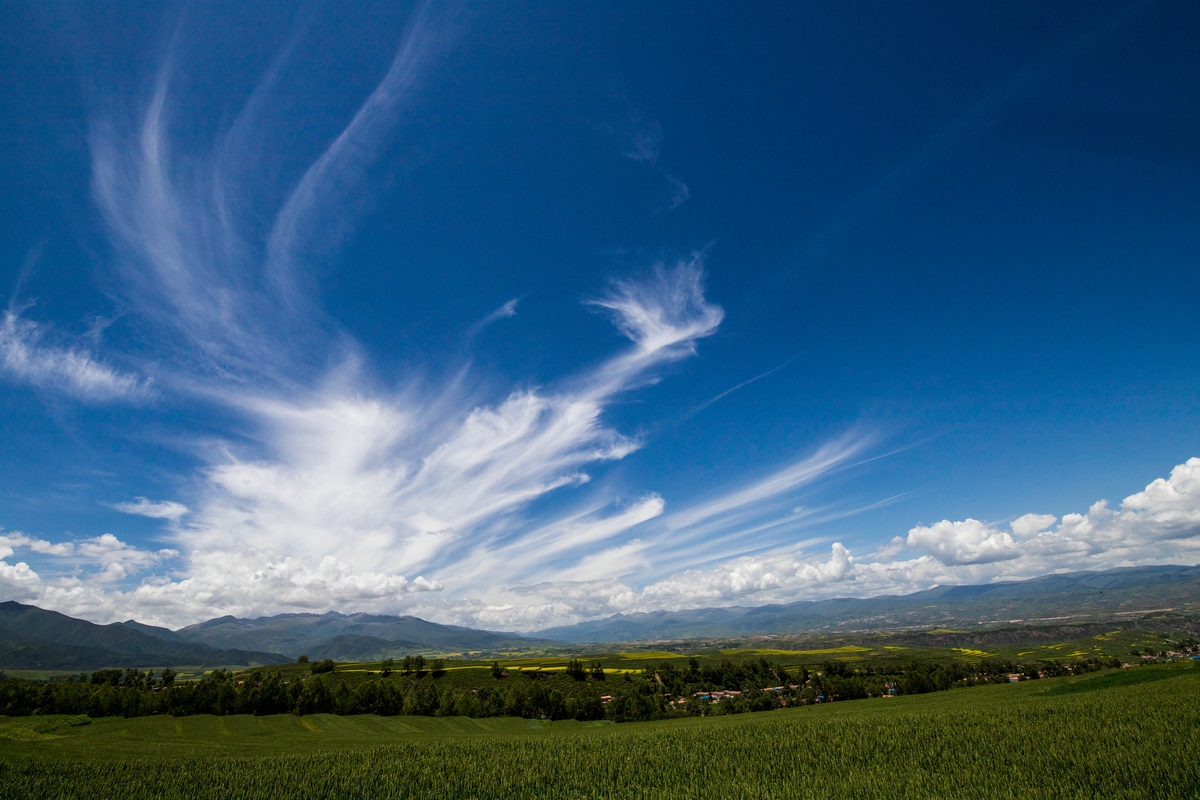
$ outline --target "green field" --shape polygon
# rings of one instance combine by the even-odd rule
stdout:
[[[308,716],[153,717],[83,721],[51,717],[0,718],[0,797],[263,798],[530,798],[849,797],[1194,798],[1200,794],[1200,669],[1187,663],[1097,673],[1085,676],[962,689],[926,695],[835,703],[763,713],[619,725],[508,719]]]

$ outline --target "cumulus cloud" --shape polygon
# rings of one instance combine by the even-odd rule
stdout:
[[[0,535],[0,558],[6,558],[14,554],[14,548],[28,548],[36,553],[54,556],[68,556],[74,554],[74,544],[70,542],[52,543],[42,539],[28,536],[20,532],[14,532],[7,534]]]
[[[1125,498],[1116,511],[1104,500],[1098,501],[1085,513],[1069,513],[1059,519],[1049,514],[1027,514],[1014,520],[1007,531],[969,519],[961,522],[942,521],[928,528],[918,526],[910,531],[907,542],[910,547],[923,550],[947,565],[982,563],[1003,560],[1016,560],[1015,571],[1027,572],[1031,563],[1047,562],[1055,566],[1116,565],[1160,561],[1195,553],[1200,546],[1200,458],[1193,458],[1173,468],[1168,478],[1155,479],[1147,488]]]
[[[0,535],[0,559],[8,559],[21,549],[54,558],[40,574],[23,561],[10,564],[7,560],[0,560],[0,594],[7,599],[31,602],[70,613],[91,611],[98,605],[112,608],[123,592],[114,585],[178,556],[178,552],[171,549],[149,551],[127,544],[111,534],[74,541],[53,543],[18,532]],[[81,603],[81,598],[88,598],[88,602]],[[112,616],[103,616],[107,622]]]
[[[18,562],[12,565],[0,559],[0,591],[7,600],[24,601],[38,601],[43,600],[44,596],[41,578],[24,562]]]
[[[1044,514],[1026,514],[1014,520],[1010,525],[1012,532],[1020,539],[1043,531],[1058,521],[1054,515]]]
[[[178,551],[167,548],[156,551],[143,550],[123,542],[111,533],[107,533],[100,536],[84,540],[76,544],[75,549],[77,554],[101,568],[95,579],[102,582],[111,582],[123,580],[131,574],[142,571],[162,561],[179,555]]]
[[[176,521],[188,513],[188,508],[183,504],[172,501],[153,502],[144,497],[138,497],[133,501],[112,504],[112,508],[126,514],[142,516],[157,519]]]
[[[45,579],[24,564],[0,561],[0,589],[8,596],[96,617],[136,616],[165,624],[193,618],[198,604],[208,615],[269,613],[283,608],[320,610],[333,607],[413,613],[448,622],[501,629],[531,630],[619,613],[911,592],[937,585],[1029,578],[1054,571],[1088,570],[1156,563],[1195,563],[1200,560],[1200,459],[1194,457],[1123,501],[1117,510],[1100,500],[1085,513],[1022,516],[1005,526],[968,520],[913,527],[909,540],[901,536],[873,553],[856,556],[839,541],[826,546],[824,556],[804,543],[788,551],[733,557],[703,569],[687,569],[638,585],[624,577],[639,572],[655,553],[655,531],[593,550],[574,562],[577,569],[544,570],[555,558],[537,559],[517,548],[493,553],[525,566],[536,563],[550,579],[533,585],[500,587],[469,571],[477,585],[446,595],[438,578],[407,579],[395,574],[362,568],[330,555],[316,562],[244,549],[193,552],[190,575],[180,580],[150,579],[131,589],[105,588],[120,572],[106,564],[143,568],[172,554],[137,551],[109,536],[78,543],[74,552],[97,562],[90,579]],[[565,541],[608,542],[633,527],[664,520],[659,498],[651,496],[615,513],[585,512],[561,523]],[[14,548],[51,547],[17,532],[0,537],[0,557],[11,556]],[[547,525],[528,541],[531,551],[554,544],[554,525]],[[579,552],[565,545],[561,553]]]
[[[916,526],[908,533],[907,546],[927,551],[944,563],[953,565],[962,564],[987,563],[1018,557],[1014,537],[1007,532],[992,528],[976,520],[969,519],[959,522],[941,521],[930,527]]]
[[[690,570],[646,587],[640,592],[644,603],[653,607],[675,609],[708,605],[725,605],[749,596],[768,592],[811,590],[815,587],[840,583],[851,573],[854,559],[841,543],[833,543],[828,560],[815,561],[790,554],[772,556],[739,558],[711,570],[699,571]]]

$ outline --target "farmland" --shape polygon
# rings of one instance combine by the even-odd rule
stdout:
[[[6,797],[534,797],[1046,797],[1192,797],[1200,779],[1200,668],[1184,663],[886,699],[875,699],[783,709],[774,712],[619,725],[535,720],[311,715],[104,719],[89,723],[54,716],[1,719],[0,794]]]
[[[672,644],[667,648],[575,656],[529,653],[488,661],[408,656],[399,661],[344,663],[302,661],[242,670],[100,670],[90,674],[0,676],[0,713],[12,716],[74,715],[135,717],[156,716],[315,714],[497,718],[627,722],[771,711],[782,708],[885,696],[891,697],[1010,682],[1015,676],[1029,680],[1081,674],[1122,666],[1121,652],[1138,664],[1200,652],[1200,643],[1192,637],[1117,629],[1073,639],[1049,638],[1041,628],[966,633],[943,630],[897,636],[818,637],[789,650],[781,641]],[[1050,633],[1080,633],[1076,627]]]

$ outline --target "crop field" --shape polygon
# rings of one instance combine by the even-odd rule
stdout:
[[[0,797],[25,798],[392,798],[809,798],[997,798],[1196,798],[1200,784],[1200,670],[1189,662],[886,699],[877,698],[751,714],[620,725],[511,719],[307,716],[153,717],[93,720],[46,717],[0,718]]]
[[[923,646],[919,644],[887,644],[887,636],[858,637],[855,643],[823,643],[817,638],[810,646],[681,648],[677,651],[657,650],[583,653],[578,656],[588,664],[597,662],[610,674],[637,673],[665,662],[697,658],[701,664],[713,664],[725,658],[737,660],[765,657],[789,669],[820,669],[826,662],[835,661],[879,667],[897,666],[912,662],[939,663],[959,662],[976,663],[989,658],[1037,660],[1057,660],[1087,658],[1119,658],[1129,661],[1131,649],[1171,649],[1172,639],[1143,631],[1114,631],[1083,639],[1036,644],[1006,645],[986,647]],[[531,671],[551,673],[564,671],[571,655],[522,653],[495,659],[503,669],[516,673]],[[492,661],[449,658],[445,662],[453,683],[466,685],[478,681],[478,676],[488,674]],[[340,663],[336,669],[352,681],[378,675],[382,662]],[[269,669],[300,674],[308,668],[300,665],[286,665]],[[184,679],[201,676],[185,672]],[[957,631],[935,630],[931,634]]]

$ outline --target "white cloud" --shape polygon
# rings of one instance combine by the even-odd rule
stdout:
[[[986,563],[1018,557],[1014,539],[1009,533],[992,528],[974,519],[968,519],[960,522],[941,521],[930,527],[918,526],[909,531],[906,544],[911,548],[925,550],[947,565]]]
[[[0,592],[6,600],[25,601],[37,601],[43,598],[41,579],[25,562],[18,562],[12,565],[0,559]]]
[[[296,608],[359,607],[391,611],[411,605],[413,594],[453,585],[460,597],[467,591],[528,579],[530,575],[571,576],[626,569],[639,563],[638,548],[618,536],[664,513],[664,499],[652,493],[614,510],[611,499],[591,497],[575,510],[539,523],[523,514],[530,505],[561,488],[586,486],[589,466],[623,458],[641,445],[602,423],[601,414],[616,395],[651,379],[655,366],[694,353],[694,338],[711,334],[722,313],[702,297],[701,263],[696,258],[655,272],[648,285],[621,282],[604,301],[634,340],[634,346],[551,390],[522,389],[495,405],[470,406],[451,394],[424,403],[407,396],[369,398],[357,393],[349,373],[303,401],[267,396],[240,398],[238,408],[256,425],[261,448],[245,455],[230,444],[214,452],[193,508],[141,498],[113,506],[122,511],[181,523],[172,534],[184,556],[178,577],[148,579],[134,591],[102,588],[175,557],[175,551],[149,552],[125,545],[110,534],[76,543],[74,552],[90,569],[69,592],[47,582],[45,599],[68,611],[110,612],[180,624],[217,613],[271,613]]]
[[[173,558],[179,555],[178,551],[167,548],[156,551],[143,550],[123,542],[111,533],[78,542],[75,547],[76,553],[102,568],[93,579],[106,583],[124,580],[129,575],[140,572],[165,560]]]
[[[1056,571],[1077,571],[1162,563],[1200,564],[1200,457],[1174,467],[1169,478],[1155,480],[1144,490],[1127,497],[1114,512],[1104,500],[1093,504],[1087,513],[1063,515],[1027,514],[1014,520],[1006,529],[971,519],[914,527],[907,538],[898,537],[869,555],[856,557],[835,541],[826,559],[797,552],[736,557],[705,570],[688,569],[637,588],[615,577],[606,580],[553,582],[511,590],[490,606],[461,605],[457,610],[429,609],[464,624],[482,624],[528,630],[621,613],[729,605],[750,605],[845,596],[862,597],[913,592],[935,586],[1030,578]],[[906,559],[897,558],[906,548],[926,551]],[[647,548],[638,541],[639,554]]]
[[[368,171],[378,157],[388,137],[397,126],[399,115],[412,100],[418,84],[428,70],[430,63],[447,42],[450,31],[431,14],[432,3],[426,1],[419,5],[386,74],[331,145],[308,169],[277,215],[267,241],[266,275],[285,291],[287,303],[307,302],[303,290],[307,277],[302,267],[310,267],[314,252],[336,246],[350,231],[353,211],[361,208]]]
[[[45,326],[20,317],[11,309],[5,312],[3,323],[0,327],[0,370],[15,379],[42,389],[64,393],[85,401],[106,402],[144,398],[149,394],[150,381],[117,370],[103,363],[83,349],[48,343],[49,335]]]
[[[699,571],[690,570],[646,587],[641,593],[643,604],[656,608],[676,609],[708,605],[713,606],[728,605],[748,596],[800,590],[811,590],[816,586],[841,583],[852,571],[854,559],[841,543],[833,543],[827,561],[815,561],[790,554],[739,558],[711,570]]]
[[[478,335],[483,328],[498,320],[515,317],[517,313],[516,309],[519,303],[519,298],[514,298],[507,301],[499,307],[474,324],[468,329],[467,338],[470,339]]]
[[[74,544],[70,542],[53,543],[43,540],[36,540],[31,540],[29,545],[30,549],[39,554],[61,557],[66,557],[74,554],[75,550]]]
[[[1200,458],[1192,458],[1173,468],[1169,478],[1155,480],[1143,490],[1127,497],[1114,512],[1104,500],[1094,503],[1086,514],[1074,513],[1064,515],[1053,530],[1055,519],[1052,515],[1024,515],[1011,524],[1013,547],[1022,565],[1044,561],[1069,566],[1092,564],[1114,566],[1129,563],[1148,563],[1196,553],[1200,544]]]
[[[504,629],[532,630],[623,613],[719,606],[773,601],[778,598],[790,598],[798,591],[837,594],[840,586],[851,574],[855,561],[844,546],[835,543],[825,561],[791,554],[740,558],[709,570],[689,570],[637,589],[618,579],[552,581],[497,593],[497,598],[506,601],[483,605],[464,602],[451,609],[429,608],[432,614],[458,623]]]
[[[609,293],[590,302],[594,305],[611,311],[618,328],[639,346],[642,355],[661,354],[671,357],[693,354],[696,341],[715,332],[725,314],[722,309],[705,300],[702,267],[704,254],[697,252],[688,262],[681,261],[668,271],[662,263],[656,265],[647,279],[639,281],[615,280]]]
[[[74,552],[74,544],[70,542],[54,543],[41,539],[30,537],[20,532],[0,535],[0,558],[5,558],[14,554],[14,548],[22,547],[31,549],[36,553],[60,557],[71,556]]]
[[[97,621],[134,618],[155,624],[174,625],[197,618],[197,608],[205,610],[200,618],[223,615],[256,616],[283,608],[294,610],[326,610],[332,607],[392,608],[407,595],[441,591],[441,583],[420,577],[410,581],[402,576],[357,571],[329,556],[311,568],[291,557],[274,562],[257,551],[209,552],[196,555],[192,562],[193,574],[185,579],[151,578],[131,588],[113,587],[113,583],[136,571],[177,555],[172,551],[150,553],[132,548],[110,537],[99,537],[79,547],[90,569],[83,575],[39,576],[23,562],[12,565],[0,560],[0,591],[9,597]]]
[[[619,613],[728,605],[750,605],[806,599],[905,593],[940,585],[1028,578],[1054,571],[1102,569],[1146,563],[1200,563],[1200,457],[1192,459],[1123,501],[1115,512],[1100,500],[1084,514],[1066,514],[1055,528],[1049,515],[1019,517],[1006,529],[974,520],[915,527],[914,546],[931,551],[905,559],[896,557],[910,543],[900,536],[870,556],[856,556],[836,541],[823,556],[796,551],[734,557],[707,569],[687,569],[637,587],[621,577],[654,557],[653,543],[637,538],[586,552],[576,563],[578,568],[545,572],[552,580],[504,589],[485,577],[464,591],[444,592],[437,578],[408,579],[388,572],[360,568],[330,555],[309,566],[304,559],[247,549],[198,551],[192,554],[189,575],[180,579],[149,579],[132,589],[109,589],[111,554],[125,554],[123,563],[144,567],[171,554],[137,552],[110,536],[79,543],[77,551],[95,562],[89,578],[44,579],[22,562],[13,566],[0,560],[0,591],[12,597],[99,619],[135,617],[167,625],[220,614],[254,615],[285,610],[341,608],[410,613],[441,621],[500,629],[531,630]],[[564,530],[592,542],[612,539],[601,530],[605,525],[620,536],[622,515],[635,525],[654,521],[655,498],[647,498],[614,515],[585,513],[564,524]],[[13,547],[33,546],[30,538],[18,532],[0,537],[0,555],[11,555]],[[549,526],[530,545],[544,547]],[[468,562],[457,562],[447,571],[451,575]],[[991,560],[997,547],[1009,557]]]
[[[693,294],[700,285],[699,266],[694,260],[657,273],[650,288],[621,284],[621,319],[649,320],[653,335],[635,338],[636,346],[550,391],[522,390],[493,406],[464,406],[451,396],[425,407],[406,400],[348,396],[318,397],[306,406],[278,399],[249,402],[246,410],[258,423],[269,452],[256,458],[240,457],[228,448],[206,472],[206,488],[178,538],[195,563],[202,553],[254,547],[274,559],[289,557],[313,564],[330,557],[357,570],[409,575],[433,568],[444,583],[461,588],[485,572],[489,581],[516,580],[532,571],[572,569],[562,558],[578,559],[622,532],[662,513],[663,500],[653,494],[614,514],[604,512],[610,501],[585,502],[584,510],[539,525],[521,516],[524,508],[559,489],[587,485],[589,465],[625,458],[640,445],[601,423],[602,412],[614,395],[640,383],[656,364],[692,353],[691,337],[709,334],[720,318],[720,310]]]
[[[165,501],[157,502],[151,501],[144,497],[136,497],[135,501],[112,504],[112,508],[126,514],[142,516],[157,519],[176,521],[188,513],[188,508],[183,504],[172,501]]]
[[[1056,516],[1048,514],[1026,514],[1014,520],[1010,525],[1012,532],[1019,538],[1024,538],[1044,530],[1058,521]]]
[[[24,560],[13,564],[0,560],[0,598],[36,603],[42,607],[88,616],[105,622],[115,620],[114,611],[129,611],[130,607],[123,603],[124,593],[113,585],[178,556],[175,550],[147,551],[128,544],[109,534],[73,542],[52,543],[16,532],[0,536],[0,559],[5,559],[15,554],[16,549],[23,548],[54,558],[39,575]],[[97,618],[96,610],[103,610]]]
[[[662,126],[657,122],[644,122],[637,113],[630,113],[627,126],[623,132],[621,146],[623,155],[632,160],[651,166],[657,165],[664,137]]]

